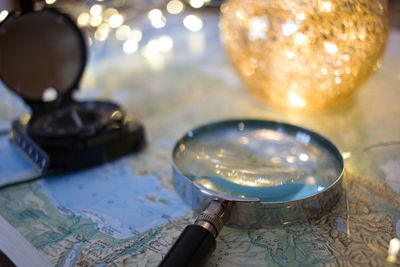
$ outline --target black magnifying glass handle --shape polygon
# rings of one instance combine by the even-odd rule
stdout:
[[[212,200],[204,211],[200,215],[195,222],[196,223],[186,226],[186,227],[170,249],[159,265],[159,267],[189,267],[201,266],[205,263],[207,259],[216,248],[216,238],[221,230],[228,216],[228,209],[232,203],[222,200]]]
[[[216,248],[216,242],[215,238],[210,231],[206,229],[199,225],[194,224],[188,225],[180,235],[171,248],[158,267],[170,267],[191,266],[189,267],[202,266],[206,260]]]

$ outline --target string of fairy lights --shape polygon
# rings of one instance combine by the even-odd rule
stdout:
[[[150,59],[160,52],[167,52],[173,48],[173,39],[169,36],[165,35],[149,40],[145,45],[139,44],[142,39],[143,35],[142,29],[138,26],[134,26],[135,22],[138,18],[132,20],[126,12],[117,8],[107,6],[105,1],[95,1],[92,5],[81,8],[83,10],[77,16],[76,21],[79,27],[83,28],[87,28],[89,32],[93,32],[88,39],[88,44],[91,45],[95,42],[102,42],[108,39],[112,35],[121,42],[121,47],[124,53],[128,54],[132,54],[138,51],[139,47],[142,47],[141,51],[143,56]],[[141,12],[140,16],[145,16],[148,23],[155,29],[163,29],[167,24],[167,15],[173,16],[183,13],[185,9],[189,9],[183,17],[182,24],[189,32],[197,32],[202,30],[203,26],[203,19],[197,14],[189,11],[201,8],[209,2],[209,0],[190,0],[186,2],[178,0],[172,0],[158,8],[153,8],[145,12]],[[46,0],[54,4],[56,0]],[[48,6],[51,3],[47,2]]]
[[[173,49],[173,40],[170,36],[166,35],[159,36],[148,41],[147,44],[141,44],[143,33],[139,25],[134,27],[135,22],[139,20],[136,16],[133,20],[131,14],[126,9],[126,5],[121,5],[115,8],[112,4],[112,1],[102,0],[75,2],[67,2],[60,0],[45,0],[46,5],[50,6],[59,4],[64,8],[68,9],[68,5],[75,4],[72,8],[70,6],[71,15],[75,16],[77,25],[88,33],[88,38],[87,42],[90,47],[96,42],[103,42],[112,36],[116,39],[121,42],[121,49],[126,54],[132,54],[137,52],[141,48],[141,52],[144,57],[148,59],[154,59],[157,54]],[[211,0],[189,0],[185,1],[175,0],[164,2],[158,8],[149,8],[143,13],[141,9],[139,16],[148,17],[144,19],[155,29],[163,29],[167,24],[167,16],[181,15],[182,17],[182,24],[189,32],[198,32],[202,30],[203,26],[203,21],[198,12],[192,12],[208,4]],[[8,16],[9,11],[3,9],[0,13],[0,22]],[[122,1],[133,6],[140,1]],[[182,13],[185,13],[183,17]]]

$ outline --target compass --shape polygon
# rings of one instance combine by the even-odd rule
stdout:
[[[83,137],[91,135],[96,132],[106,131],[118,126],[122,123],[125,116],[124,112],[115,104],[108,102],[96,102],[79,102],[57,108],[51,112],[47,112],[36,116],[31,119],[28,124],[28,131],[31,135],[40,136],[44,138],[62,138],[74,136],[79,137]]]
[[[0,25],[0,77],[10,90],[14,91],[30,106],[32,113],[29,117],[25,116],[15,120],[12,124],[10,139],[15,146],[33,165],[41,170],[42,174],[58,173],[90,167],[110,161],[132,152],[138,151],[145,143],[144,128],[140,122],[126,114],[124,110],[117,104],[112,102],[95,100],[79,101],[73,98],[73,94],[79,87],[79,83],[85,68],[87,57],[87,52],[83,34],[70,17],[54,8],[46,8],[39,10],[29,8],[20,13],[12,12]]]

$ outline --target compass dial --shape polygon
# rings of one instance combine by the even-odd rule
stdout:
[[[93,102],[86,102],[74,103],[60,107],[33,117],[28,124],[28,132],[33,135],[42,137],[55,138],[60,138],[70,136],[91,136],[96,134],[104,129],[107,129],[115,123],[120,122],[124,119],[124,114],[117,105],[105,102]]]

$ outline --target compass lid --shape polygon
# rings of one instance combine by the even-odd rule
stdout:
[[[26,103],[32,106],[40,106],[46,99],[46,93],[53,95],[52,99],[58,100],[70,97],[73,90],[77,88],[83,73],[87,58],[85,42],[82,33],[71,18],[55,9],[46,8],[39,11],[25,13],[20,15],[13,14],[6,18],[0,25],[0,78],[8,87],[23,98]]]

